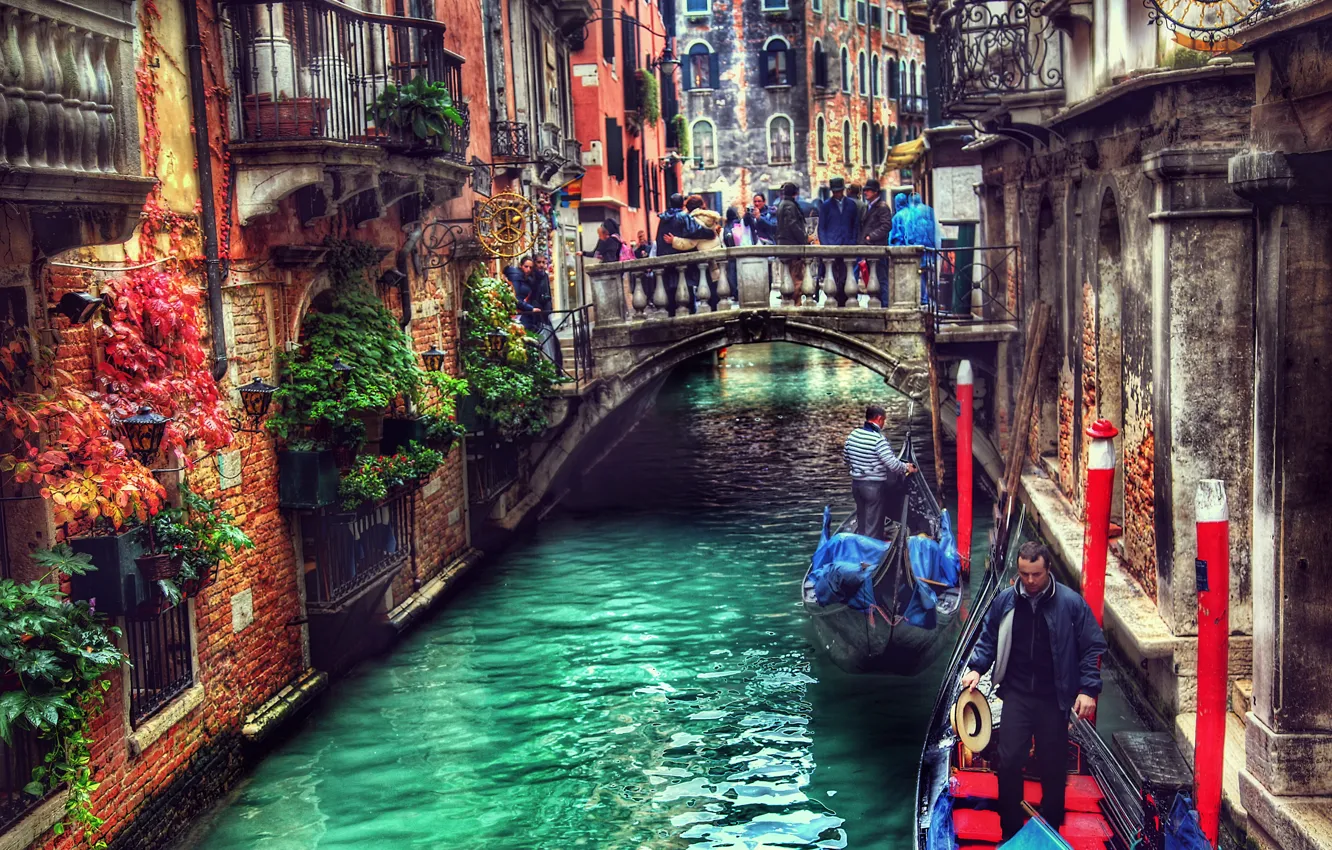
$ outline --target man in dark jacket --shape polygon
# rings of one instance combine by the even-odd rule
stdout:
[[[867,204],[860,230],[861,244],[885,247],[892,224],[892,214],[887,205],[877,180],[872,178],[866,181],[863,192]],[[889,272],[887,260],[880,259],[877,263],[869,262],[866,266],[866,275],[876,264],[879,286],[879,297],[882,305],[886,307],[890,299],[889,286]]]
[[[782,200],[777,209],[777,221],[776,240],[778,245],[809,245],[809,239],[805,227],[805,215],[797,199],[798,187],[789,181],[782,186]],[[798,306],[801,300],[800,289],[803,281],[804,263],[802,258],[790,258],[786,261],[796,289],[795,302]]]
[[[716,234],[698,222],[684,211],[684,196],[675,192],[668,200],[668,209],[659,215],[660,220],[657,231],[657,257],[664,257],[683,253],[672,247],[671,242],[676,236],[691,239],[713,238]],[[669,267],[661,271],[667,300],[666,309],[670,315],[674,317],[677,306],[677,287],[679,276],[678,267]],[[692,294],[687,305],[688,313],[695,313]]]
[[[992,679],[1004,704],[998,743],[999,805],[1003,838],[1007,840],[1023,827],[1023,773],[1033,737],[1042,785],[1041,816],[1056,830],[1063,824],[1067,767],[1069,711],[1084,719],[1092,714],[1102,687],[1098,661],[1107,648],[1102,632],[1089,606],[1077,592],[1056,582],[1050,571],[1051,554],[1043,544],[1030,540],[1018,550],[1018,584],[1001,591],[993,604],[961,685],[974,690],[984,673],[994,665]]]
[[[846,195],[844,178],[834,176],[829,183],[831,197],[820,205],[818,227],[818,242],[823,245],[854,245],[858,243],[859,225],[859,209],[854,200]],[[839,307],[844,307],[847,299],[845,288],[846,272],[845,263],[839,259],[831,260],[833,276],[836,283],[836,302]]]

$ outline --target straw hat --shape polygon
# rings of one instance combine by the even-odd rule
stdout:
[[[978,690],[964,689],[950,712],[950,719],[954,732],[967,749],[974,753],[981,753],[990,743],[993,729],[991,709],[985,696]]]

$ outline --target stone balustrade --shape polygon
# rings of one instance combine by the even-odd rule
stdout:
[[[922,251],[919,247],[807,246],[762,245],[695,252],[617,263],[589,264],[587,274],[598,324],[667,319],[689,314],[690,280],[697,275],[696,311],[711,312],[709,301],[716,297],[718,311],[746,308],[769,309],[776,298],[784,308],[817,307],[822,293],[824,309],[837,309],[837,265],[844,267],[845,310],[918,310],[920,303],[920,271]],[[864,258],[871,269],[867,280],[858,277],[856,265]],[[867,307],[861,307],[859,295],[867,295]],[[666,310],[670,303],[676,304],[673,317]],[[668,287],[674,288],[674,298],[668,298]]]
[[[12,6],[0,6],[0,128],[0,168],[58,169],[73,172],[112,174],[121,172],[124,162],[122,123],[137,121],[137,117],[118,108],[126,75],[121,63],[132,62],[132,48],[112,35],[68,21],[54,5],[50,15]]]

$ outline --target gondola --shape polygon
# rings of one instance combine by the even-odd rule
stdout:
[[[998,518],[991,534],[987,567],[973,595],[972,609],[942,680],[924,744],[917,781],[916,850],[951,850],[959,845],[977,850],[998,846],[1001,837],[997,801],[997,779],[993,761],[1003,704],[996,697],[987,673],[978,689],[987,696],[994,730],[990,744],[975,754],[964,746],[953,727],[952,710],[961,693],[961,680],[992,603],[1014,577],[1021,529],[1026,514],[1021,513],[1016,526],[1010,526],[1011,515]],[[1090,723],[1077,718],[1070,727],[1069,770],[1065,823],[1059,836],[1076,850],[1123,850],[1164,847],[1163,831],[1171,830],[1177,847],[1200,847],[1198,827],[1184,798],[1157,788],[1139,787]],[[1043,820],[1034,817],[1028,825],[1029,840],[1014,843],[1026,848],[1059,848],[1063,846]],[[1029,773],[1024,796],[1029,804],[1039,800],[1039,785],[1034,768]]]
[[[912,534],[923,534],[938,542],[944,526],[944,515],[923,474],[907,476],[907,494],[898,517],[890,517],[889,539],[872,571],[873,596],[878,604],[868,612],[837,602],[821,605],[817,597],[813,575],[817,563],[813,561],[801,584],[802,603],[813,622],[820,647],[828,653],[835,664],[846,672],[915,675],[928,667],[955,638],[962,591],[960,583],[953,586],[929,585],[937,600],[929,617],[932,628],[909,623],[906,614],[917,594],[919,581],[911,568],[908,540]],[[899,458],[920,466],[909,434]],[[839,526],[837,534],[856,534],[854,513]],[[825,510],[825,539],[831,537],[828,532],[829,512]],[[876,551],[865,537],[866,551]]]

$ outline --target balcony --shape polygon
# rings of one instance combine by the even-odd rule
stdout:
[[[926,114],[927,110],[927,101],[926,97],[918,95],[904,95],[899,98],[899,113],[903,115],[913,115],[922,116]]]
[[[306,552],[307,561],[313,559],[314,569],[306,572],[306,604],[309,611],[335,609],[364,587],[407,563],[411,553],[414,528],[413,491],[402,491],[382,502],[351,512],[334,512],[330,509],[301,518],[302,530],[314,543]]]
[[[1061,33],[1045,13],[1042,0],[965,0],[961,3],[939,4],[936,26],[942,58],[941,78],[942,114],[948,118],[993,118],[1016,107],[1062,102],[1064,78]]]
[[[329,0],[312,0],[275,4],[239,0],[224,7],[234,85],[230,124],[233,158],[239,167],[237,209],[243,225],[276,209],[279,200],[300,191],[307,218],[328,216],[359,195],[354,214],[361,221],[382,215],[387,207],[409,194],[429,193],[435,203],[457,196],[470,172],[466,164],[470,126],[467,104],[454,100],[464,124],[445,123],[446,132],[423,140],[411,132],[378,125],[366,109],[381,100],[389,86],[400,87],[419,78],[444,85],[456,99],[462,90],[463,58],[444,48],[445,24],[436,21],[382,14],[383,0],[362,0],[368,11]]]
[[[0,4],[1,38],[0,95],[0,203],[23,205],[31,217],[34,240],[47,257],[75,246],[125,241],[132,232],[147,195],[156,181],[140,175],[137,101],[134,76],[134,30],[132,6],[122,0],[90,0],[76,5],[54,0],[28,0],[21,7]]]
[[[498,121],[493,124],[492,135],[492,152],[495,159],[515,159],[526,160],[532,157],[529,128],[526,123],[511,121]]]

